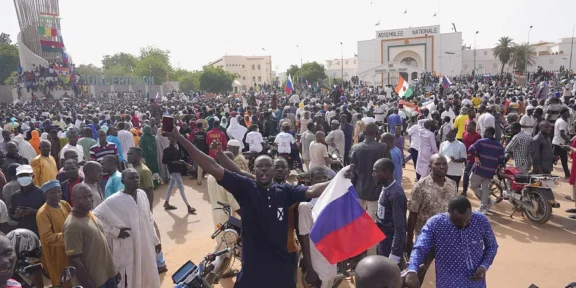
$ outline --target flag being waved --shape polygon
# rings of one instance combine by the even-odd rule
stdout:
[[[399,80],[397,86],[395,87],[395,91],[400,97],[404,97],[406,98],[411,96],[413,92],[409,85],[404,79],[403,77],[399,77]]]
[[[313,242],[320,253],[332,264],[334,264],[349,258],[356,256],[385,239],[385,235],[381,231],[376,225],[374,221],[361,206],[355,190],[350,180],[345,178],[344,173],[353,166],[347,166],[336,175],[324,192],[318,199],[312,211],[314,223],[310,233],[310,238]]]
[[[294,89],[292,79],[290,74],[289,74],[287,79],[286,82],[285,91],[286,93],[290,93],[294,91]]]
[[[449,77],[443,76],[442,79],[442,84],[444,88],[445,89],[449,88],[451,85],[451,83],[449,79],[447,78]]]

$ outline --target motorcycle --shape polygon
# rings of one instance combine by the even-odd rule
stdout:
[[[217,284],[222,277],[230,272],[232,266],[236,259],[241,259],[242,247],[241,235],[242,229],[242,224],[241,220],[233,216],[230,205],[218,201],[217,203],[223,208],[215,208],[223,210],[229,218],[225,223],[221,224],[215,232],[210,236],[214,240],[218,235],[222,234],[215,251],[218,251],[225,248],[231,252],[208,262],[207,264],[212,266],[212,269],[206,273],[205,278],[206,282],[211,285]]]
[[[538,224],[544,224],[550,219],[553,208],[559,208],[560,204],[556,202],[553,194],[552,189],[559,185],[561,177],[557,176],[544,174],[524,174],[516,168],[511,166],[507,166],[506,163],[510,157],[508,155],[503,162],[498,167],[495,176],[489,184],[490,195],[493,201],[497,204],[507,199],[515,208],[510,215],[511,219],[516,212],[520,212],[524,215],[531,221]],[[480,195],[475,194],[480,200]]]
[[[41,250],[42,249],[38,248],[33,251],[28,252],[28,251],[20,253],[21,254],[17,257],[17,261],[14,269],[13,276],[16,281],[20,282],[23,287],[35,287],[34,283],[34,279],[33,275],[39,271],[42,271],[43,265],[39,263],[41,255]]]
[[[340,154],[338,149],[334,148],[334,149],[333,153],[328,154],[329,158],[332,160],[338,161],[338,163],[331,164],[331,169],[335,171],[336,173],[343,169],[344,165],[342,156]],[[311,184],[310,176],[309,172],[301,172],[297,174],[296,175],[297,184],[299,185],[310,186]]]
[[[214,267],[211,263],[215,261],[217,257],[223,255],[227,254],[231,252],[230,248],[225,249],[211,254],[206,255],[197,267],[191,260],[187,262],[182,266],[172,275],[172,279],[173,283],[177,285],[176,288],[209,288],[213,287],[214,283],[209,283],[207,280],[207,275],[213,271]]]

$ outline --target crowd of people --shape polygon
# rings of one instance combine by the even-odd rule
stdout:
[[[36,234],[42,244],[42,262],[54,287],[70,287],[70,283],[60,283],[60,272],[71,265],[77,268],[76,279],[83,287],[160,287],[159,274],[167,271],[162,251],[160,234],[151,212],[155,189],[167,182],[164,210],[178,209],[169,202],[173,189],[177,188],[190,214],[197,213],[186,198],[184,178],[189,176],[202,186],[205,178],[211,203],[227,203],[243,220],[243,245],[242,268],[236,280],[236,287],[262,287],[263,283],[276,283],[275,287],[295,287],[299,263],[306,276],[302,281],[313,287],[330,287],[336,276],[336,266],[327,262],[309,237],[313,224],[312,207],[338,169],[334,164],[349,165],[345,174],[353,183],[361,204],[387,238],[367,251],[368,256],[357,266],[357,288],[401,287],[400,270],[408,287],[419,287],[431,262],[436,261],[437,287],[485,287],[485,274],[496,256],[498,246],[486,215],[494,204],[489,197],[488,185],[507,153],[513,158],[515,167],[524,173],[550,174],[557,159],[574,188],[575,177],[568,166],[568,152],[576,151],[576,106],[572,97],[574,80],[535,83],[531,86],[517,85],[507,78],[454,77],[452,86],[418,84],[412,97],[403,100],[389,87],[340,86],[320,93],[305,89],[287,94],[270,87],[258,93],[233,96],[171,93],[161,98],[142,102],[142,95],[127,93],[121,96],[79,101],[46,99],[1,105],[2,139],[0,146],[0,231],[7,233],[15,229],[26,229]],[[403,169],[411,159],[416,173],[416,181],[408,198],[403,187]],[[292,169],[309,175],[311,186],[293,185],[287,180]],[[467,196],[468,187],[481,197],[480,209],[473,211]],[[213,211],[215,227],[227,219],[223,212]],[[387,279],[384,286],[369,279]],[[267,155],[273,146],[278,157]],[[432,83],[442,83],[437,76]]]

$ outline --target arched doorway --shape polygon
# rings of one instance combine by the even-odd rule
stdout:
[[[406,72],[399,72],[400,76],[404,79],[406,80],[404,81],[408,81],[411,80],[407,77],[410,75]]]
[[[412,57],[405,57],[399,62],[405,65],[414,67],[418,67],[418,64],[416,60]]]

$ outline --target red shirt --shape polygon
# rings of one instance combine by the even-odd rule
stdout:
[[[214,140],[219,140],[219,141],[222,145],[221,144],[221,149],[226,149],[227,141],[226,136],[223,132],[216,128],[215,128],[207,132],[206,142],[209,147]],[[212,158],[216,159],[217,157],[213,150],[209,148],[209,154]]]
[[[467,151],[468,151],[468,148],[478,140],[482,138],[481,137],[480,134],[476,132],[472,133],[469,133],[465,131],[463,134],[462,142],[463,142],[465,146]],[[473,155],[468,154],[467,162],[474,162],[475,160]]]
[[[81,177],[78,177],[76,181],[72,182],[69,178],[69,185],[68,187],[70,203],[69,204],[73,207],[72,190],[77,184],[81,183],[82,180]]]

